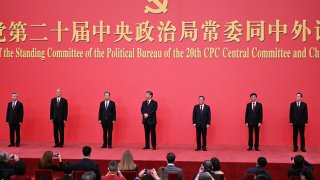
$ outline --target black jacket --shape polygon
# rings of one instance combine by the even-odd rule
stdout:
[[[156,101],[152,99],[150,102],[149,106],[146,99],[146,101],[143,101],[141,108],[142,118],[142,122],[143,124],[148,123],[146,124],[152,125],[157,124],[156,114],[157,108],[158,106]],[[143,115],[143,114],[147,113],[148,115],[149,116],[145,119]]]
[[[18,124],[23,122],[23,118],[24,114],[23,104],[21,102],[17,101],[15,106],[13,109],[12,104],[12,102],[9,102],[8,104],[6,116],[6,122],[12,123],[14,124]]]
[[[308,123],[308,111],[307,104],[303,102],[300,103],[300,107],[298,107],[296,102],[292,102],[290,106],[290,123],[292,123],[294,125],[306,125],[304,124]]]
[[[67,121],[68,111],[68,102],[65,98],[61,97],[60,102],[58,107],[57,102],[57,98],[53,98],[51,101],[50,110],[50,119],[52,119],[54,121],[61,123],[64,121]]]
[[[192,121],[193,119],[193,124],[196,124],[196,127],[206,127],[206,126],[211,124],[211,113],[210,106],[209,106],[205,104],[204,103],[203,112],[201,112],[200,107],[199,103],[198,105],[195,105],[193,109],[193,114]]]
[[[105,101],[103,101],[100,103],[99,112],[99,116],[98,114],[99,121],[102,121],[102,123],[107,123],[109,124],[113,122],[114,121],[116,121],[116,106],[114,102],[110,100],[107,109],[106,109],[105,105]]]
[[[98,165],[98,164],[91,160],[86,158],[83,159],[77,162],[77,164],[75,166],[74,170],[77,171],[94,171],[96,175],[97,180],[100,180],[101,176],[100,171]]]
[[[260,122],[262,125],[263,113],[263,108],[261,103],[257,102],[256,101],[256,105],[253,111],[252,106],[252,102],[251,102],[246,105],[245,119],[245,123],[248,123],[248,127],[249,126],[257,127]]]

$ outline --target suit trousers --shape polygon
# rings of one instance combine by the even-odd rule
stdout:
[[[62,145],[63,147],[64,143],[64,126],[65,126],[64,122],[60,122],[54,121],[53,124],[54,133],[54,137],[55,145]]]
[[[10,133],[10,144],[13,145],[13,144],[20,145],[20,125],[16,123],[9,123]],[[16,143],[15,140],[15,134],[16,136]]]
[[[201,127],[196,127],[196,134],[197,148],[206,148],[207,143],[206,140],[207,133],[207,129],[208,128],[204,127],[199,126]],[[201,136],[202,138],[202,147],[201,144]]]
[[[254,147],[258,148],[259,146],[259,135],[260,127],[256,126],[250,126],[248,127],[249,131],[249,134],[248,145],[251,149],[253,146],[253,131],[254,129],[255,136],[255,140]]]
[[[152,147],[154,147],[155,149],[156,145],[156,124],[150,125],[148,123],[144,123],[145,139],[145,147],[150,147],[150,133],[151,135],[151,139]]]
[[[294,148],[298,149],[296,148],[298,148],[297,142],[298,136],[298,132],[300,135],[300,137],[301,149],[305,149],[305,138],[304,134],[305,130],[305,125],[293,125],[293,142]]]

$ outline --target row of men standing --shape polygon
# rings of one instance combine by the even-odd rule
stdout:
[[[62,95],[61,89],[56,89],[56,98],[52,98],[50,106],[50,120],[53,124],[54,140],[54,147],[58,147],[62,148],[64,144],[64,128],[67,121],[68,113],[68,101],[60,95]],[[251,102],[247,104],[245,115],[245,123],[248,127],[249,134],[248,139],[248,151],[251,151],[254,145],[255,150],[259,152],[259,133],[263,118],[263,108],[261,103],[257,102],[257,93],[251,93],[250,96]],[[305,139],[304,135],[305,127],[308,123],[308,111],[307,104],[302,101],[302,93],[296,93],[296,101],[291,103],[290,108],[290,123],[293,128],[293,141],[294,153],[298,150],[297,140],[298,134],[300,134],[301,146],[301,151],[306,152],[305,145]],[[196,143],[197,141],[196,151],[202,150],[207,151],[206,147],[207,145],[207,130],[210,126],[211,122],[211,113],[210,106],[204,103],[205,97],[200,95],[198,98],[199,103],[193,107],[192,123],[196,130]],[[153,99],[153,92],[147,90],[146,95],[146,100],[142,102],[141,109],[142,119],[142,123],[144,127],[145,137],[145,145],[143,149],[150,149],[150,135],[152,148],[155,151],[157,146],[156,139],[156,127],[157,121],[156,112],[159,104]],[[100,103],[98,121],[101,125],[103,130],[103,144],[100,148],[112,148],[112,138],[113,126],[116,121],[116,105],[114,101],[110,100],[111,93],[107,91],[104,94],[104,100]],[[20,127],[23,121],[24,110],[23,109],[23,105],[18,99],[18,93],[12,93],[12,101],[8,103],[6,117],[6,121],[9,125],[10,131],[10,142],[9,147],[14,146],[20,147]],[[253,145],[253,131],[255,134],[255,140]],[[16,142],[15,139],[15,133],[16,135]]]

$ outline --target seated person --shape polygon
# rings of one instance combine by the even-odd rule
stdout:
[[[73,179],[74,168],[74,164],[71,162],[66,162],[65,164],[64,162],[63,173],[64,171],[64,176],[61,176],[63,177],[56,179],[59,180],[73,180],[74,178]]]
[[[55,154],[51,151],[46,151],[43,155],[40,161],[39,168],[40,169],[51,169],[55,172],[58,171],[58,172],[63,170],[63,164],[62,160],[61,155],[60,153],[55,153]],[[53,158],[58,158],[59,160],[59,165],[54,164],[53,162]]]
[[[119,170],[122,171],[136,171],[138,174],[138,166],[134,163],[133,158],[133,156],[131,152],[127,150],[127,151],[124,152],[119,163]]]
[[[102,178],[105,180],[126,180],[119,170],[119,167],[117,162],[113,160],[112,159],[109,163],[108,169],[108,173]]]
[[[272,177],[270,173],[266,171],[265,172],[265,168],[267,165],[267,159],[264,157],[260,157],[257,159],[257,163],[255,168],[249,168],[247,171],[244,176],[244,180],[246,180],[248,174],[253,174],[257,175],[257,171],[260,170],[264,170],[264,171],[268,177],[268,180],[272,180]]]
[[[313,172],[313,167],[310,163],[305,160],[303,156],[299,155],[296,155],[293,159],[293,164],[289,170],[288,171],[288,177],[290,178],[292,176],[300,176],[302,171],[305,169],[307,169],[312,172]]]
[[[29,176],[24,175],[26,174],[26,166],[24,162],[20,161],[19,161],[14,164],[13,171],[14,175],[10,177],[10,180],[31,180],[31,177]]]

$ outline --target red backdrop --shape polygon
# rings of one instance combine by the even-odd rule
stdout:
[[[7,104],[11,99],[11,92],[16,91],[20,94],[19,99],[24,103],[25,115],[22,131],[22,141],[53,141],[52,125],[49,120],[49,111],[50,99],[55,96],[56,87],[62,88],[64,97],[69,100],[69,116],[66,128],[66,142],[102,142],[102,130],[97,120],[99,102],[103,99],[103,91],[110,90],[117,107],[117,122],[114,129],[114,143],[144,143],[144,136],[141,121],[140,106],[145,97],[145,90],[152,90],[159,106],[157,113],[158,117],[157,136],[159,144],[195,144],[195,132],[191,120],[192,110],[199,95],[204,95],[212,110],[212,124],[208,133],[208,144],[228,144],[247,145],[247,129],[244,123],[245,104],[249,102],[249,94],[255,91],[258,95],[258,101],[263,102],[264,112],[263,124],[260,137],[262,145],[292,145],[292,129],[289,124],[289,105],[294,100],[296,91],[302,92],[309,108],[309,124],[306,131],[307,146],[319,146],[318,134],[320,107],[319,97],[320,87],[318,83],[320,65],[318,60],[302,59],[221,59],[217,60],[203,59],[85,59],[51,59],[44,61],[37,59],[6,59],[2,57],[0,61],[0,82],[1,86],[0,111],[0,140],[9,140],[8,128],[5,122],[5,115]],[[212,19],[221,24],[219,41],[210,43],[204,42],[201,35],[195,44],[189,40],[172,43],[147,42],[143,43],[128,42],[113,43],[110,39],[100,44],[95,36],[90,43],[81,42],[77,43],[71,42],[72,36],[71,32],[63,34],[63,43],[56,43],[56,33],[35,29],[27,35],[32,36],[48,36],[49,42],[0,43],[0,47],[13,49],[19,47],[27,49],[31,47],[65,49],[70,48],[87,49],[91,47],[99,47],[100,49],[122,47],[130,48],[135,47],[164,50],[170,47],[178,47],[182,49],[189,47],[221,47],[236,48],[257,47],[267,49],[281,48],[292,49],[319,46],[315,39],[315,24],[318,17],[319,2],[315,0],[302,2],[297,0],[285,1],[222,1],[218,2],[209,0],[170,0],[168,14],[155,15],[142,13],[148,1],[121,1],[111,0],[87,1],[83,0],[67,1],[58,0],[50,1],[33,0],[31,1],[9,1],[0,3],[0,20],[9,28],[11,21],[20,21],[32,24],[45,22],[51,29],[56,28],[58,21],[62,21],[63,25],[72,29],[72,21],[89,21],[91,25],[97,25],[102,19],[113,28],[122,20],[132,26],[130,30],[135,31],[135,23],[149,20],[156,27],[160,20],[164,21],[171,20],[178,28],[177,32],[181,31],[181,21],[195,20],[199,29],[204,21]],[[275,35],[266,35],[265,42],[260,42],[256,38],[248,42],[241,36],[241,43],[224,43],[223,26],[227,21],[237,20],[245,26],[247,20],[265,20],[266,24],[275,24],[275,19],[280,19],[282,23],[288,24],[288,35],[281,35],[281,43],[275,43]],[[307,43],[300,40],[292,40],[290,35],[295,20],[301,21],[307,19],[308,23],[313,32],[308,38]],[[176,39],[180,39],[179,32]]]

